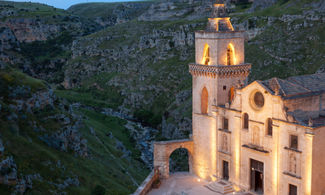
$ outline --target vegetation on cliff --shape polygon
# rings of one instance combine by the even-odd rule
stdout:
[[[39,194],[50,193],[89,194],[94,193],[105,194],[130,194],[148,173],[147,167],[152,165],[151,140],[185,138],[191,133],[192,99],[192,91],[191,76],[188,72],[188,63],[194,62],[194,31],[205,28],[206,20],[210,7],[210,0],[170,0],[127,3],[102,4],[94,3],[76,5],[65,11],[41,4],[27,3],[0,2],[0,34],[1,40],[0,51],[0,194],[9,194],[14,191]],[[247,31],[246,54],[246,62],[252,63],[252,70],[250,80],[306,74],[324,70],[324,42],[325,2],[318,0],[278,0],[266,5],[260,4],[239,4],[232,8],[231,18],[235,28]],[[176,170],[185,165],[173,161]],[[183,152],[177,152],[172,158],[179,159]]]

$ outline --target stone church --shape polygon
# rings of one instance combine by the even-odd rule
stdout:
[[[244,61],[244,32],[235,30],[226,14],[225,7],[222,2],[216,2],[213,7],[212,17],[208,19],[207,29],[195,32],[196,62],[189,65],[189,71],[193,78],[193,128],[192,135],[189,140],[179,140],[155,143],[154,152],[154,165],[159,171],[162,178],[169,178],[169,156],[177,148],[187,148],[189,155],[190,172],[205,180],[216,181],[223,180],[231,184],[236,191],[241,190],[250,191],[257,194],[276,195],[325,195],[325,73],[291,77],[284,79],[274,78],[263,81],[257,81],[247,84],[247,79],[252,65]]]

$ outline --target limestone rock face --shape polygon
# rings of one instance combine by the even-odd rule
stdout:
[[[0,182],[1,184],[10,185],[15,185],[17,182],[17,166],[15,162],[14,161],[12,156],[5,158],[4,160],[0,161]]]
[[[211,1],[207,0],[200,1],[198,0],[169,0],[153,4],[142,14],[138,17],[139,22],[140,21],[158,21],[171,20],[175,20],[183,18],[190,19],[196,19],[201,18],[204,16],[208,16],[210,11],[206,11],[212,8],[211,4],[212,5]],[[185,7],[184,4],[188,4]]]
[[[257,10],[258,9],[264,9],[271,6],[277,2],[279,0],[254,0],[253,3],[253,4],[250,10],[253,11]]]
[[[12,49],[19,46],[19,43],[11,29],[10,29],[6,27],[0,27],[0,37],[1,41],[0,46],[0,51],[2,51]]]

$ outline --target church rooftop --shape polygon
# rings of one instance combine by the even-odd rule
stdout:
[[[275,94],[281,95],[284,99],[291,99],[298,98],[306,96],[315,95],[317,95],[323,92],[325,92],[325,73],[318,73],[316,74],[307,75],[288,77],[290,78],[285,79],[273,78],[268,80],[262,81],[262,84],[272,91]]]

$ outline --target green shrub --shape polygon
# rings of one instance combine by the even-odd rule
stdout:
[[[106,191],[106,190],[103,186],[99,185],[96,185],[92,192],[92,195],[105,195]]]

